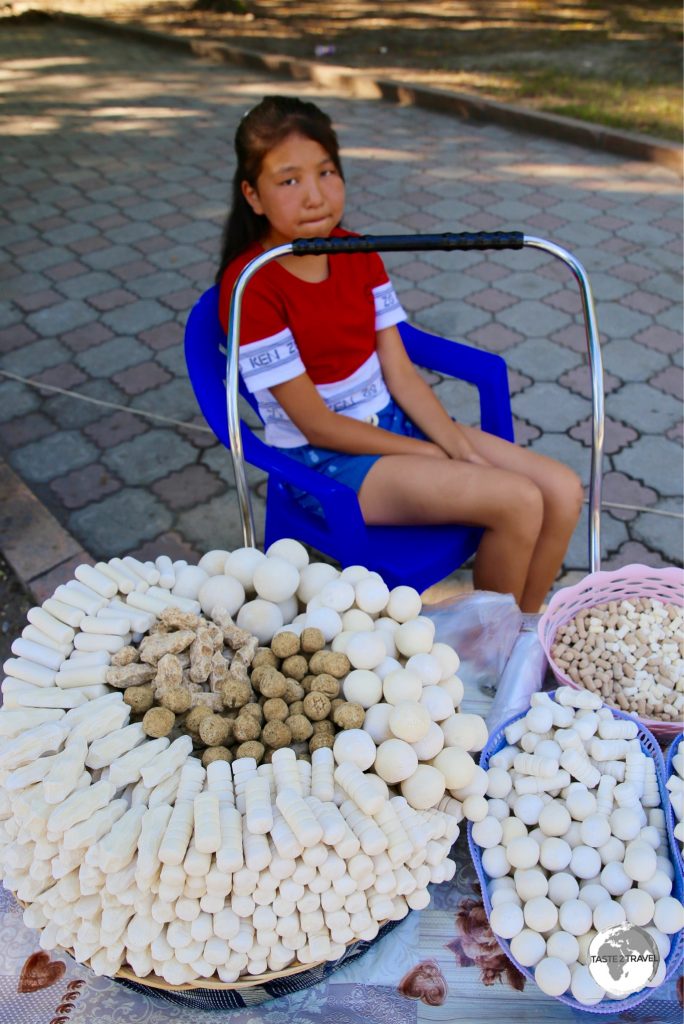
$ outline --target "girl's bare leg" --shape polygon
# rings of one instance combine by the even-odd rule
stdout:
[[[518,446],[476,429],[460,425],[474,449],[494,466],[525,477],[536,485],[543,497],[543,522],[531,560],[520,603],[521,610],[536,612],[545,598],[560,568],[581,510],[584,494],[581,482],[577,475],[568,467],[546,456]]]
[[[359,492],[359,501],[364,518],[368,524],[433,524],[456,523],[483,526],[485,531],[475,559],[474,580],[476,588],[512,593],[520,605],[543,520],[543,499],[539,488],[527,476],[495,467],[477,465],[453,460],[411,455],[392,455],[380,458],[369,471]]]

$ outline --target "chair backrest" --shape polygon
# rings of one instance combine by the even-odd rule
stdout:
[[[421,527],[365,526],[355,491],[288,458],[284,452],[266,445],[242,420],[241,425],[245,459],[269,473],[264,547],[283,536],[293,536],[345,564],[361,563],[379,572],[390,587],[404,582],[421,590],[447,575],[475,552],[482,530],[458,525]],[[412,361],[477,385],[480,397],[482,428],[512,441],[513,433],[506,365],[501,357],[432,335],[407,324],[400,324],[400,332]],[[223,445],[229,447],[225,384],[226,370],[226,338],[218,317],[218,286],[214,286],[202,295],[190,313],[185,332],[185,356],[191,383],[205,419]],[[315,495],[322,508],[322,515],[301,508],[292,487]],[[256,411],[256,403],[240,381],[240,393]]]

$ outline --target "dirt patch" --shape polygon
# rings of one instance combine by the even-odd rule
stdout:
[[[0,554],[0,665],[11,656],[11,645],[14,640],[21,635],[22,629],[27,625],[26,614],[34,603],[4,558]]]

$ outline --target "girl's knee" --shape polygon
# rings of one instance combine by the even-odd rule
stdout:
[[[544,497],[539,487],[528,478],[521,476],[515,476],[509,495],[502,503],[501,510],[505,526],[510,531],[521,541],[536,541],[542,526],[544,515]]]
[[[574,527],[578,520],[584,500],[584,488],[580,477],[569,467],[559,464],[553,478],[549,483],[548,491],[544,493],[546,514],[551,516],[555,522],[568,524]]]

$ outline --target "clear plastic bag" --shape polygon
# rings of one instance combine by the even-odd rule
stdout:
[[[432,605],[424,606],[422,614],[431,619],[436,626],[435,641],[450,644],[460,656],[461,664],[458,673],[470,695],[475,690],[491,698],[495,693],[523,622],[523,616],[512,595],[485,591],[476,591],[456,596]]]

